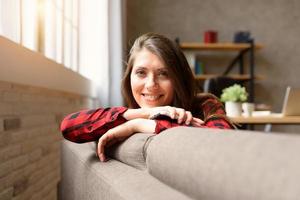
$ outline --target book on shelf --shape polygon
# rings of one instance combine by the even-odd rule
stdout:
[[[195,70],[194,71],[195,75],[205,74],[204,73],[204,63],[200,61],[196,60],[195,63]]]
[[[195,71],[195,66],[196,58],[195,54],[189,53],[184,53],[185,57],[186,57],[187,61],[193,72]]]
[[[190,67],[194,73],[195,75],[199,75],[204,73],[204,63],[198,60],[197,59],[195,55],[193,54],[185,54],[187,61]]]

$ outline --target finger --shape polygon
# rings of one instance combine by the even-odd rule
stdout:
[[[172,119],[176,119],[177,117],[176,113],[176,109],[173,107],[169,106],[168,109],[168,110],[170,114],[169,115]]]
[[[186,113],[184,109],[176,109],[176,113],[178,117],[178,120],[177,120],[180,125],[186,118]]]
[[[109,139],[109,134],[105,134],[101,136],[98,143],[98,156],[101,162],[104,162],[105,161],[105,157],[104,150],[107,143]]]
[[[200,127],[204,125],[202,124],[200,124],[196,122],[191,122],[191,125],[196,127]]]
[[[193,118],[193,117],[190,111],[186,111],[186,119],[185,124],[188,125],[190,124]]]
[[[100,160],[100,157],[99,156],[101,151],[100,150],[102,144],[100,143],[102,143],[102,139],[99,138],[97,145],[97,155],[99,158]]]
[[[204,122],[202,120],[193,118],[193,120],[191,122],[192,126],[198,126],[196,127],[202,126]]]
[[[194,121],[193,122],[192,120],[191,125],[195,127],[199,127],[203,125],[198,122]]]
[[[196,122],[191,121],[193,122],[189,123],[194,127],[201,127],[202,125]]]
[[[102,162],[103,158],[103,153],[100,153],[103,151],[100,150],[102,147],[103,146],[102,141],[99,140],[97,148],[97,155],[100,161]]]
[[[103,158],[104,152],[103,154],[104,150],[103,151],[104,147],[102,140],[99,140],[97,150],[98,157],[101,162],[103,162],[104,156]]]
[[[198,118],[194,117],[193,116],[193,121],[195,121],[202,124],[204,123],[204,121]]]

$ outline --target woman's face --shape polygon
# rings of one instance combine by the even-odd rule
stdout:
[[[169,74],[168,70],[164,64],[159,57],[144,48],[144,49],[136,53],[130,78],[131,82],[131,87],[134,99],[141,108],[145,108],[161,106],[171,105],[174,95],[174,89]]]

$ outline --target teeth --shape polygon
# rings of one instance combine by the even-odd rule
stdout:
[[[146,100],[155,101],[156,100],[161,96],[157,95],[148,95],[144,94],[143,96],[144,96]]]

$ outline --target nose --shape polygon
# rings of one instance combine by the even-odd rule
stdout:
[[[158,84],[157,83],[157,82],[154,76],[150,76],[148,77],[147,77],[146,81],[145,86],[147,89],[151,89],[156,88]]]

